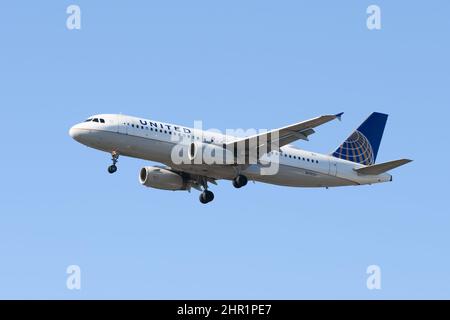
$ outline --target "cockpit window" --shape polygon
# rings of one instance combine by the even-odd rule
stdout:
[[[93,122],[102,123],[106,123],[105,120],[106,119],[98,118],[89,118],[83,122]]]

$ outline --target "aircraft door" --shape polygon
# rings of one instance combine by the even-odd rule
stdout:
[[[127,134],[127,129],[128,127],[125,122],[126,122],[125,117],[122,115],[118,115],[117,118],[117,131],[118,133]]]
[[[330,159],[329,162],[329,174],[335,176],[337,175],[337,161],[336,161],[332,159]]]

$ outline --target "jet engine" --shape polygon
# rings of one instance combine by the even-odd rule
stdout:
[[[226,164],[233,163],[234,157],[232,152],[217,145],[206,143],[196,142],[192,142],[188,148],[188,158],[192,163],[197,164]]]
[[[140,172],[139,176],[139,180],[142,185],[153,188],[167,190],[187,190],[187,183],[183,177],[179,174],[170,170],[164,168],[156,167],[143,167]]]

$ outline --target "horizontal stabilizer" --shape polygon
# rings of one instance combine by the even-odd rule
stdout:
[[[396,160],[378,164],[374,165],[367,166],[362,168],[356,169],[355,170],[358,174],[367,175],[376,175],[381,174],[390,170],[411,162],[413,160],[405,159],[399,159],[401,160]]]

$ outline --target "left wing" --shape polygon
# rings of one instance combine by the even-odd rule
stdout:
[[[256,149],[256,157],[258,158],[264,154],[269,152],[272,150],[276,150],[299,139],[308,141],[308,136],[316,132],[312,129],[335,119],[341,120],[342,113],[332,115],[325,115],[277,129],[260,134],[227,143],[226,144],[227,149],[233,149],[236,157],[238,156],[237,150],[241,153],[240,156],[248,156],[251,149]]]

